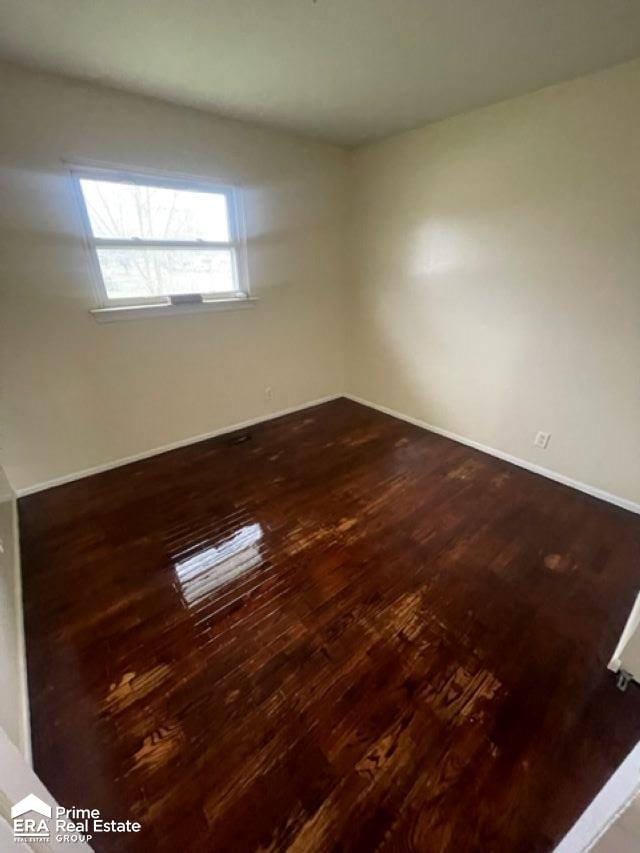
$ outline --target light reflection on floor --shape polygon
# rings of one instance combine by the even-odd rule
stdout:
[[[232,535],[214,545],[210,545],[187,558],[175,562],[175,569],[186,604],[192,606],[213,592],[260,565],[262,561],[259,543],[263,535],[262,525],[254,523],[242,527]]]

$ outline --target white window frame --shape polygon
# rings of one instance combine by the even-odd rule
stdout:
[[[120,316],[141,316],[145,314],[181,313],[202,308],[227,308],[255,302],[250,293],[247,262],[245,225],[239,186],[219,183],[203,179],[116,167],[70,165],[69,169],[81,216],[85,240],[90,256],[98,307],[91,310],[98,320],[115,319]],[[94,236],[81,184],[82,179],[108,181],[174,189],[193,190],[224,195],[226,199],[230,241],[180,241],[101,238]],[[120,248],[199,249],[231,249],[234,280],[236,287],[233,291],[211,292],[193,294],[193,301],[186,301],[179,295],[111,298],[108,294],[101,271],[97,249],[104,247]]]

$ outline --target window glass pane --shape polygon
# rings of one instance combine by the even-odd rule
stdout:
[[[80,183],[86,204],[93,235],[98,238],[165,240],[200,240],[221,242],[230,241],[230,233],[226,194],[177,189],[81,178]]]
[[[108,297],[112,299],[191,293],[204,293],[229,292],[235,289],[233,250],[136,248],[128,249],[98,247],[97,252],[104,282]]]

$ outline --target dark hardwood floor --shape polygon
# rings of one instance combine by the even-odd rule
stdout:
[[[35,768],[62,804],[101,809],[104,817],[142,821],[139,835],[94,837],[95,850],[156,851],[507,851],[550,851],[640,737],[640,689],[619,693],[606,666],[640,583],[640,521],[639,517],[345,399],[253,427],[245,436],[223,436],[20,500],[26,622]]]

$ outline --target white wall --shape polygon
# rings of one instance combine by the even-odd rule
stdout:
[[[351,328],[355,341],[350,392],[631,501],[640,501],[640,64],[634,62],[363,147],[354,154],[355,189],[354,282]],[[548,451],[531,446],[537,430],[553,433]]]
[[[341,391],[344,386],[343,236],[348,160],[342,149],[135,96],[0,64],[0,247],[2,406],[2,448],[6,473],[16,490]],[[94,303],[78,213],[62,160],[94,160],[203,176],[244,184],[252,292],[261,299],[255,310],[151,318],[100,325],[87,313]],[[272,386],[273,400],[265,401],[264,386]]]
[[[367,146],[350,155],[340,149],[132,95],[0,65],[0,253],[3,453],[8,476],[18,490],[344,390],[626,499],[639,502],[640,346],[640,62],[634,62]],[[245,182],[252,286],[260,301],[256,310],[153,318],[98,325],[88,312],[93,300],[77,209],[61,159],[105,161]],[[532,447],[538,429],[553,433],[547,452]],[[264,386],[273,387],[273,400],[265,401]],[[353,268],[347,281],[345,258]]]
[[[28,723],[28,705],[26,681],[26,664],[24,654],[24,640],[19,569],[16,500],[2,469],[0,467],[0,738],[3,730],[26,757],[30,759],[30,739]]]

